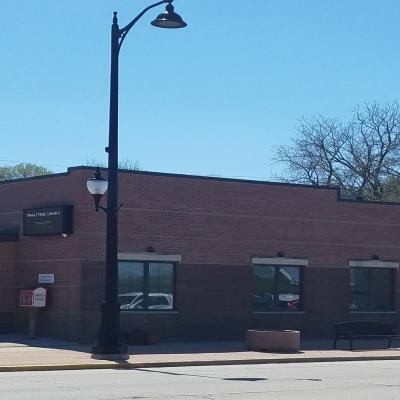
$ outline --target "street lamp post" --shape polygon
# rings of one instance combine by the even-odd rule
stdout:
[[[128,348],[120,340],[120,334],[119,321],[120,305],[118,301],[118,211],[120,207],[118,203],[118,76],[119,52],[122,44],[128,32],[147,11],[162,4],[166,4],[166,11],[160,14],[151,24],[156,27],[173,29],[182,28],[187,25],[178,14],[176,14],[172,5],[173,0],[163,0],[148,6],[127,25],[120,30],[116,12],[114,12],[111,40],[111,60],[110,93],[109,136],[109,145],[105,148],[108,155],[108,185],[107,208],[99,206],[101,197],[107,190],[107,183],[101,176],[101,171],[97,170],[92,178],[87,181],[88,191],[94,196],[96,211],[100,209],[105,211],[107,216],[106,247],[105,290],[105,299],[101,306],[101,323],[95,343],[92,348],[92,357],[99,359],[125,360],[129,358]]]

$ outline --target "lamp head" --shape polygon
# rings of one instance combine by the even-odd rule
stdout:
[[[161,28],[174,29],[186,27],[187,25],[179,14],[175,13],[173,5],[170,2],[166,7],[166,11],[158,15],[155,20],[151,22],[152,25]]]
[[[101,175],[101,172],[99,168],[97,168],[93,175],[90,179],[87,180],[87,188],[89,192],[93,197],[95,202],[95,210],[97,211],[99,210],[101,197],[105,194],[108,188],[108,181],[104,179]]]
[[[106,192],[108,188],[108,181],[102,177],[101,172],[99,168],[97,168],[90,179],[88,179],[87,184],[87,188],[90,194],[95,195],[95,194],[104,195]]]

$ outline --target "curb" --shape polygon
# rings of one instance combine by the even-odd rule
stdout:
[[[393,360],[400,360],[400,355],[394,356],[377,356],[355,357],[346,356],[332,357],[289,358],[271,359],[251,359],[227,360],[184,361],[138,362],[122,362],[118,363],[114,362],[110,362],[101,364],[69,364],[47,365],[30,365],[8,366],[0,366],[0,372],[13,372],[46,371],[77,370],[112,369],[133,369],[156,368],[173,367],[196,366],[229,365],[270,364],[284,364],[324,362],[364,361]]]

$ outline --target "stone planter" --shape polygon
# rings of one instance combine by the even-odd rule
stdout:
[[[295,352],[299,351],[300,343],[300,331],[284,330],[248,330],[246,336],[247,346],[249,350],[260,351],[283,352]]]

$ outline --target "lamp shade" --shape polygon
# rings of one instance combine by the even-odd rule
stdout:
[[[91,178],[87,180],[87,188],[90,194],[95,195],[104,195],[106,192],[108,188],[108,181],[104,179],[101,175],[99,168],[96,170]]]
[[[187,25],[179,14],[175,13],[174,8],[172,4],[168,4],[166,7],[166,11],[158,15],[156,19],[151,22],[152,25],[161,28],[174,29],[186,27]]]

